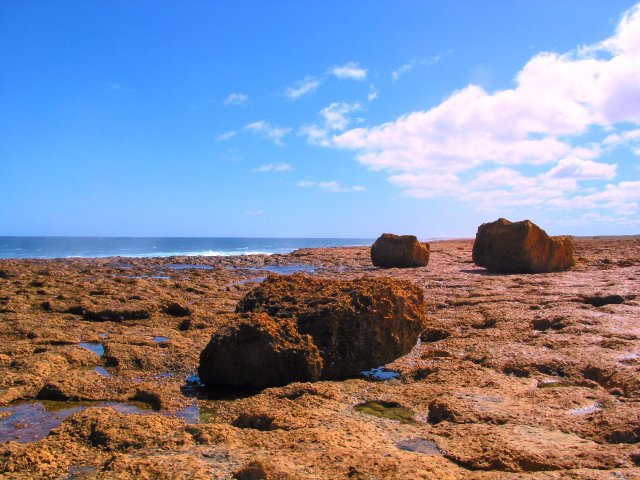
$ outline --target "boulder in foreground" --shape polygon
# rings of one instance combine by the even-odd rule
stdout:
[[[262,387],[282,385],[295,381],[313,381],[323,379],[339,379],[355,375],[362,371],[386,364],[407,353],[413,348],[422,329],[425,304],[422,290],[409,282],[386,278],[365,278],[348,281],[339,281],[316,278],[301,274],[284,276],[270,276],[241,300],[230,323],[216,330],[200,357],[199,376],[206,385],[224,384],[240,387]]]
[[[474,243],[472,257],[475,264],[492,271],[504,273],[538,273],[555,272],[567,270],[576,265],[573,256],[573,239],[569,236],[549,237],[544,230],[528,220],[513,223],[503,218],[494,222],[482,224],[478,229]]]
[[[413,268],[426,266],[428,264],[430,252],[430,247],[428,243],[419,242],[416,236],[412,235],[397,235],[388,233],[384,233],[375,241],[371,248],[371,257],[373,265],[384,268]]]

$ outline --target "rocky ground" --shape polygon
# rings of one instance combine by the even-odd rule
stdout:
[[[300,250],[288,255],[237,257],[176,257],[168,259],[132,259],[0,260],[0,478],[80,478],[403,479],[639,479],[640,475],[640,238],[605,238],[576,240],[576,267],[570,272],[529,275],[493,275],[471,263],[472,241],[432,242],[428,268],[380,270],[371,266],[368,248]],[[413,352],[371,375],[346,380],[299,383],[257,391],[226,389],[204,390],[195,377],[199,356],[217,325],[230,319],[238,301],[268,274],[288,273],[299,268],[319,277],[350,279],[366,276],[389,276],[410,280],[425,290],[427,326]]]

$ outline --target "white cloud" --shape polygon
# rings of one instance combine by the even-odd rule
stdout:
[[[618,217],[611,215],[603,215],[597,212],[589,212],[577,217],[568,218],[556,223],[560,223],[564,226],[568,225],[575,226],[591,225],[595,223],[606,224],[616,224],[632,226],[640,225],[640,219],[631,219]]]
[[[238,132],[236,131],[230,131],[219,134],[217,137],[216,137],[218,141],[225,141],[230,139],[237,135]]]
[[[249,99],[248,95],[241,93],[232,93],[224,100],[224,105],[244,106],[248,103]]]
[[[273,172],[283,172],[290,171],[293,169],[291,165],[286,163],[268,163],[270,164],[265,164],[253,169],[252,168],[252,172],[260,173]]]
[[[283,146],[282,138],[293,130],[289,128],[273,126],[268,122],[263,120],[248,124],[244,128],[269,140],[274,142],[277,146]]]
[[[343,131],[350,125],[351,121],[350,114],[361,110],[362,108],[359,102],[352,103],[342,102],[333,102],[318,113],[322,121],[321,125],[315,124],[301,127],[299,133],[307,138],[310,143],[315,144],[329,146],[328,136],[332,133]]]
[[[256,216],[261,215],[264,213],[263,210],[250,210],[243,212],[248,216]]]
[[[310,181],[299,181],[296,186],[303,188],[307,188],[316,187],[327,192],[336,193],[355,192],[359,192],[367,190],[362,186],[350,186],[350,187],[341,185],[338,181],[324,181],[320,182]]]
[[[303,96],[308,94],[314,91],[319,87],[321,82],[319,80],[312,77],[308,77],[303,80],[295,83],[293,87],[288,87],[285,92],[285,94],[289,99],[293,100],[297,100]]]
[[[340,79],[364,80],[367,75],[367,70],[360,67],[357,63],[353,62],[348,62],[347,64],[340,66],[334,66],[330,71],[331,74]]]
[[[628,192],[624,182],[607,185],[592,193],[579,183],[590,180],[611,180],[615,178],[617,165],[597,161],[602,152],[626,141],[640,152],[640,146],[635,147],[639,134],[628,125],[640,126],[640,5],[627,12],[611,39],[564,54],[544,52],[533,57],[517,75],[514,88],[489,92],[476,85],[470,85],[456,92],[433,108],[404,115],[394,121],[372,127],[351,129],[324,139],[323,144],[357,151],[357,160],[373,170],[388,172],[391,183],[403,189],[406,195],[422,198],[448,197],[472,203],[480,208],[496,205],[549,205],[568,208],[610,208],[619,213],[634,211],[639,200]],[[607,131],[609,135],[601,145],[594,144],[592,135]],[[407,64],[396,71],[396,79],[414,67]]]
[[[351,121],[347,116],[349,114],[361,110],[361,106],[358,102],[354,103],[338,102],[333,102],[319,112],[324,121],[324,124],[327,129],[338,131],[344,131]]]
[[[549,171],[547,175],[554,178],[592,179],[604,179],[608,180],[613,179],[616,175],[617,164],[612,164],[600,163],[589,160],[585,160],[575,157],[570,157],[560,160],[556,166]]]

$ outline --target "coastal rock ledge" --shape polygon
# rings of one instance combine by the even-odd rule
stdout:
[[[482,224],[478,229],[472,251],[472,258],[475,264],[491,271],[506,273],[540,273],[555,272],[567,270],[575,265],[573,254],[574,246],[572,238],[568,236],[561,236],[551,237],[543,230],[529,220],[514,222],[501,218],[493,222]]]
[[[371,259],[374,266],[385,268],[414,268],[427,266],[430,254],[430,244],[418,241],[417,237],[413,235],[397,235],[388,233],[384,233],[375,241],[371,248]]]
[[[271,276],[241,299],[233,316],[214,332],[209,343],[200,355],[199,376],[206,385],[229,385],[237,387],[263,387],[283,385],[296,381],[308,381],[340,379],[355,375],[363,371],[386,364],[407,353],[413,348],[424,325],[425,304],[422,290],[410,282],[386,278],[364,278],[353,280],[328,280],[301,274],[283,276]]]

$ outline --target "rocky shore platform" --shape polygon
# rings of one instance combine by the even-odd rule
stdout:
[[[639,237],[575,239],[576,266],[570,271],[545,274],[493,274],[471,263],[472,240],[433,242],[428,267],[405,269],[373,268],[368,247],[299,250],[287,255],[222,257],[122,258],[0,261],[0,478],[151,479],[561,479],[640,479],[640,241]],[[391,277],[411,281],[424,291],[426,327],[412,351],[394,362],[346,380],[302,382],[256,391],[220,387],[206,390],[196,375],[200,355],[216,328],[233,317],[237,303],[266,276],[298,272],[321,278],[350,280],[365,277]]]

